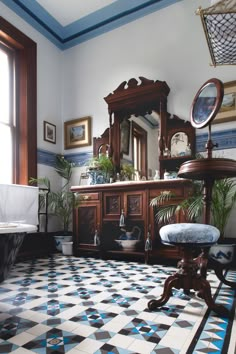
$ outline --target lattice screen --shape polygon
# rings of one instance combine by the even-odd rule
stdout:
[[[236,0],[224,0],[218,2],[214,5],[205,9],[200,8],[196,11],[201,17],[202,22],[207,41],[211,56],[213,66],[222,65],[236,65]]]

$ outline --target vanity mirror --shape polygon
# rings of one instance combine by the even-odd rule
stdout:
[[[193,102],[191,110],[191,121],[192,125],[196,128],[201,128],[205,127],[210,124],[215,117],[219,110],[221,106],[223,98],[223,93],[224,91],[223,84],[220,80],[213,78],[204,83],[199,90],[196,95]]]

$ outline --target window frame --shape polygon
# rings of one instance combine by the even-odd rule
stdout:
[[[15,75],[16,79],[15,117],[16,121],[16,147],[19,146],[19,149],[16,148],[15,155],[15,161],[13,171],[14,180],[13,183],[25,185],[28,185],[30,177],[37,178],[37,44],[32,40],[0,16],[0,42],[15,51],[15,59],[16,71]]]

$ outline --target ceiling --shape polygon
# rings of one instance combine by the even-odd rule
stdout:
[[[7,6],[28,23],[41,33],[60,49],[64,50],[72,47],[121,26],[139,18],[173,4],[183,0],[0,0]]]

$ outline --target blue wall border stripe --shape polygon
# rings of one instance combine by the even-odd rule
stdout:
[[[214,144],[216,143],[219,145],[213,150],[220,150],[231,149],[236,148],[236,129],[231,129],[229,130],[224,130],[217,132],[212,132],[212,139]],[[75,167],[80,167],[88,165],[89,160],[93,157],[93,151],[86,151],[88,152],[68,153],[64,154],[65,157],[75,165]],[[37,160],[38,164],[41,164],[53,167],[55,164],[55,158],[56,154],[42,149],[37,149]],[[208,137],[208,133],[204,133],[196,135],[196,152],[205,152],[205,145]]]
[[[224,130],[216,132],[212,132],[211,137],[212,140],[214,144],[218,144],[219,145],[213,149],[216,150],[220,150],[236,148],[236,129],[232,129],[228,130]],[[203,133],[196,136],[196,151],[198,152],[202,152],[206,150],[205,147],[208,137],[208,133]]]

